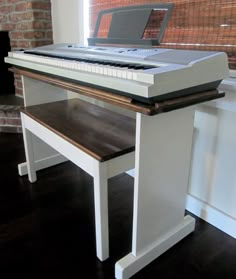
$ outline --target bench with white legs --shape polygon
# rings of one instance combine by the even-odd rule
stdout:
[[[58,152],[74,163],[94,178],[94,184],[95,217],[96,233],[96,241],[97,257],[102,261],[109,257],[108,215],[107,182],[109,178],[126,171],[134,168],[135,130],[135,120],[81,100],[75,99],[54,102],[26,107],[21,109],[21,116],[29,181],[34,182],[37,180],[34,156],[33,134],[52,147]]]

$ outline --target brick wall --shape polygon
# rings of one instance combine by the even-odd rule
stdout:
[[[19,112],[20,106],[14,105],[1,105],[0,103],[0,132],[15,133],[21,133],[22,131],[20,114]]]
[[[52,34],[51,11],[51,5],[50,0],[0,0],[0,30],[5,31],[9,31],[9,35],[11,43],[11,50],[26,48],[30,48],[43,45],[52,44]],[[20,80],[18,76],[15,76],[15,81],[16,95],[22,95],[22,85]]]

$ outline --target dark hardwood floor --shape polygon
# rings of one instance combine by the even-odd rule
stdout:
[[[38,181],[32,185],[28,182],[27,177],[18,177],[17,164],[25,160],[22,139],[22,135],[0,133],[0,170],[1,175],[0,186],[0,278],[4,279],[16,276],[35,279],[40,278],[81,278],[106,279],[114,278],[114,265],[116,261],[128,253],[131,248],[131,235],[133,188],[133,179],[127,175],[123,174],[109,180],[110,259],[102,263],[96,259],[95,248],[93,190],[92,178],[69,162],[49,169],[38,172]],[[189,278],[194,279],[205,278],[236,279],[236,240],[196,217],[197,221],[195,231],[132,278],[150,278],[183,279]]]

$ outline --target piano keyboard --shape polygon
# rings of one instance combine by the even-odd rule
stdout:
[[[77,45],[60,44],[54,45],[44,46],[24,51],[16,51],[12,52],[5,58],[5,62],[21,67],[54,75],[75,80],[79,82],[93,86],[119,94],[123,95],[127,95],[140,100],[150,102],[175,96],[182,96],[196,93],[197,92],[216,89],[221,80],[229,76],[228,62],[227,55],[222,52],[202,51],[180,50],[157,48],[146,49],[136,48],[104,47],[91,46],[87,47]]]
[[[87,58],[78,58],[74,57],[66,58],[54,55],[45,55],[34,53],[31,51],[22,52],[20,51],[14,53],[13,57],[19,59],[34,62],[57,67],[96,74],[114,77],[125,79],[138,81],[142,81],[148,83],[153,83],[153,79],[150,75],[146,74],[147,70],[154,69],[158,68],[158,66],[136,63],[120,62],[108,60],[103,60]]]

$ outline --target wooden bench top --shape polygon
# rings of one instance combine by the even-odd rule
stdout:
[[[77,99],[71,99],[62,101],[31,106],[23,108],[20,110],[33,119],[85,152],[99,161],[105,161],[133,151],[135,148],[135,120],[126,116],[119,114],[93,104]]]

